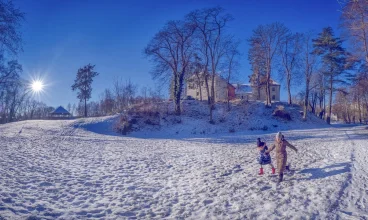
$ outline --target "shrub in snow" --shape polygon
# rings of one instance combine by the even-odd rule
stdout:
[[[280,118],[286,120],[291,121],[291,117],[289,113],[284,109],[284,106],[279,106],[281,105],[277,106],[272,115]]]
[[[146,117],[148,116],[153,117],[157,117],[161,114],[159,112],[159,108],[158,104],[154,103],[145,103],[141,104],[138,104],[131,107],[128,111],[128,115],[133,115],[137,117]]]
[[[116,132],[121,134],[126,135],[127,133],[132,131],[132,121],[129,121],[128,117],[126,116],[120,116],[116,123],[115,123],[113,128]]]
[[[182,121],[180,117],[173,117],[172,120],[173,125],[174,124],[178,124],[182,123]]]
[[[268,130],[268,126],[265,125],[261,127],[250,127],[249,130],[254,131],[254,130],[258,130],[267,131]]]
[[[229,131],[229,133],[234,133],[235,131],[235,129],[234,128],[230,128]]]
[[[159,121],[156,120],[151,118],[149,118],[145,120],[144,123],[150,125],[159,125]]]

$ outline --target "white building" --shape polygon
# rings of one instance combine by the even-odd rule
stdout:
[[[205,80],[202,78],[198,79],[197,76],[191,76],[187,81],[186,86],[185,93],[187,97],[189,96],[197,100],[208,100],[208,97],[207,88],[205,84]],[[225,79],[220,76],[216,75],[215,78],[214,86],[215,90],[215,101],[227,101],[228,95],[230,99],[235,99],[235,87],[227,82]],[[212,83],[212,79],[208,79],[209,88],[211,88]]]
[[[267,98],[266,91],[266,87],[264,86],[260,88],[260,94],[258,95],[258,87],[251,84],[232,84],[235,88],[235,92],[236,98],[240,99],[249,100],[255,100],[266,101],[266,96]],[[271,79],[271,83],[270,87],[271,93],[271,101],[280,101],[280,84]]]

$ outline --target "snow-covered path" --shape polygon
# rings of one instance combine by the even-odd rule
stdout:
[[[45,219],[99,218],[106,219],[172,219],[177,218],[200,219],[304,219],[368,219],[368,190],[366,186],[368,171],[368,151],[367,147],[368,131],[361,127],[335,127],[318,129],[285,131],[286,138],[299,149],[299,154],[289,151],[289,160],[296,171],[293,176],[287,176],[278,191],[272,190],[272,183],[277,179],[269,175],[270,169],[266,168],[267,175],[257,176],[259,167],[256,162],[255,140],[261,135],[234,133],[204,138],[199,135],[189,139],[170,137],[163,139],[140,139],[97,134],[71,126],[66,121],[27,121],[0,126],[0,219],[25,219],[30,216],[35,216]],[[271,145],[274,133],[260,136]]]
[[[367,134],[366,130],[358,129],[353,129],[351,130],[345,131],[348,137],[352,151],[351,155],[352,167],[351,172],[348,177],[347,181],[343,188],[344,190],[341,199],[342,201],[337,210],[338,211],[337,215],[344,219],[368,219],[368,165],[368,153]]]

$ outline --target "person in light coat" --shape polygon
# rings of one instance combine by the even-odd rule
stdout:
[[[277,171],[279,175],[279,179],[278,181],[279,183],[283,181],[283,175],[287,162],[287,154],[286,147],[290,147],[292,149],[296,152],[298,152],[298,150],[286,140],[285,141],[284,137],[281,132],[276,133],[275,142],[273,145],[267,152],[268,153],[269,153],[276,148],[276,155],[277,167]]]

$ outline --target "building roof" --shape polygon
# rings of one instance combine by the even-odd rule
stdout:
[[[271,83],[271,85],[280,85],[280,84],[272,79],[270,79]]]
[[[66,115],[70,115],[70,114],[66,109],[61,106],[60,106],[57,108],[52,112],[50,113],[53,114]]]
[[[247,84],[234,84],[232,85],[236,88],[235,93],[235,94],[239,94],[250,93],[252,92],[252,88],[251,85]]]

